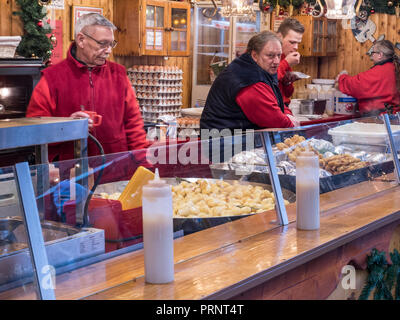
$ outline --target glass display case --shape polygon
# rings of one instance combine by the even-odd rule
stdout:
[[[245,52],[248,41],[251,37],[260,31],[260,13],[257,8],[254,16],[240,17],[224,17],[221,12],[221,9],[215,9],[211,3],[204,2],[200,4],[196,4],[193,9],[193,29],[194,30],[193,74],[192,106],[204,106],[205,100],[212,83],[216,76],[235,58]]]
[[[258,215],[269,221],[263,230],[254,230],[251,236],[296,222],[296,160],[300,152],[307,149],[319,158],[320,213],[321,217],[340,205],[348,207],[397,187],[399,183],[399,163],[397,151],[400,146],[400,124],[398,116],[387,116],[364,118],[294,128],[239,132],[202,132],[202,140],[189,139],[186,143],[175,144],[171,141],[155,143],[147,149],[32,166],[28,167],[26,163],[7,168],[1,168],[0,183],[0,223],[2,227],[0,295],[1,299],[33,299],[42,298],[37,293],[40,282],[35,275],[28,255],[41,255],[49,269],[55,272],[55,285],[51,287],[55,299],[74,299],[88,296],[101,289],[99,284],[106,283],[115,287],[131,279],[133,274],[143,275],[143,265],[134,265],[126,276],[108,274],[106,264],[114,258],[143,249],[142,235],[141,187],[151,179],[157,167],[161,178],[171,184],[173,194],[174,238],[193,236],[193,252],[176,252],[175,263],[186,261],[193,255],[198,255],[216,249],[208,246],[202,247],[202,231],[218,225],[227,225],[226,232],[234,233],[239,224]],[[36,174],[45,170],[49,171],[48,190],[38,191]],[[27,225],[29,231],[36,230],[35,250],[17,230]],[[25,213],[29,211],[30,218],[38,216],[37,222],[27,220]],[[82,162],[86,163],[88,169],[79,171]],[[20,187],[27,185],[33,186],[29,191]],[[40,202],[45,204],[34,208],[34,204]],[[89,274],[88,270],[94,270],[95,274]],[[31,209],[27,210],[30,199]]]

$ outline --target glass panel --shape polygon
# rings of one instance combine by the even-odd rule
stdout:
[[[153,50],[155,41],[154,36],[154,30],[152,29],[147,29],[146,32],[146,49],[149,50]]]
[[[318,26],[319,34],[318,40],[319,38],[318,45],[318,52],[322,52],[323,50],[323,38],[324,32],[323,27],[324,25],[322,20],[319,20],[318,22],[319,28]]]
[[[334,21],[327,20],[328,39],[327,40],[327,51],[330,52],[334,52],[336,49],[336,22]]]
[[[182,9],[172,8],[171,22],[173,22],[171,24],[173,28],[186,29],[187,27],[187,11],[186,9]]]
[[[180,46],[179,50],[182,51],[186,51],[187,47],[186,36],[187,36],[186,32],[182,32],[178,33],[180,34]]]
[[[237,18],[236,28],[235,55],[237,57],[244,53],[247,48],[247,44],[251,37],[259,32],[260,20],[259,22],[260,16],[258,12],[255,16],[243,17]]]
[[[164,27],[164,8],[162,7],[155,7],[156,13],[156,27]]]
[[[228,18],[225,18],[220,15],[220,10],[218,10],[217,14],[211,18],[207,18],[203,13],[204,8],[198,8],[198,18],[199,16],[198,25],[193,29],[197,34],[197,43],[193,44],[196,46],[197,54],[196,58],[197,62],[195,67],[197,71],[196,74],[196,85],[210,85],[218,72],[218,70],[211,69],[210,65],[212,64],[216,66],[221,65],[220,69],[227,65],[229,52],[229,32],[230,22]]]
[[[317,20],[314,20],[313,25],[313,52],[318,52],[319,33],[319,25]]]
[[[291,131],[286,131],[274,136],[276,144],[274,147],[281,187],[296,192],[296,183],[295,178],[296,174],[297,156],[308,147],[319,159],[319,178],[321,198],[321,212],[329,208],[346,204],[362,198],[370,196],[377,192],[393,187],[393,172],[394,166],[388,142],[386,131],[381,118],[370,117],[352,121],[334,122],[327,124],[321,124],[308,129],[302,129]],[[330,204],[328,200],[335,193],[335,202]],[[382,185],[380,181],[388,181]],[[355,185],[354,189],[349,187]]]
[[[33,275],[33,270],[28,242],[27,234],[23,218],[23,214],[21,204],[17,190],[16,178],[13,167],[2,167],[0,170],[0,300],[12,300],[16,299],[33,300],[39,299],[36,292],[37,287]],[[31,171],[34,189],[36,189],[37,176],[35,171]],[[45,239],[48,232],[44,229],[43,231]]]
[[[313,52],[318,52],[318,45],[319,41],[317,40],[320,39],[316,36],[313,36]]]
[[[175,242],[175,261],[181,262],[243,240],[251,239],[263,232],[281,227],[276,223],[275,199],[272,190],[268,166],[260,132],[248,131],[233,136],[225,132],[201,132],[200,140],[179,130],[178,136],[172,134],[174,126],[170,125],[167,129],[169,141],[159,128],[148,138],[153,144],[147,149],[31,166],[31,175],[47,248],[49,263],[56,270],[55,291],[57,299],[77,299],[90,296],[111,287],[117,291],[120,284],[136,286],[132,279],[143,277],[143,265],[131,266],[132,253],[143,248],[143,233],[140,188],[154,177],[154,171],[158,167],[160,177],[173,187],[174,238],[185,236],[219,225],[214,241],[204,246],[182,246],[182,242]],[[301,197],[301,187],[295,187],[300,153],[308,147],[318,160],[319,184],[320,217],[346,214],[349,205],[356,205],[398,186],[387,136],[381,117],[369,117],[338,122],[322,123],[310,126],[285,129],[270,129],[265,131],[271,137],[274,167],[277,172],[290,223],[296,223],[296,203]],[[0,299],[36,299],[30,268],[30,260],[26,253],[26,244],[21,216],[21,212],[16,192],[13,168],[0,168],[0,218],[2,229],[0,243]],[[391,122],[396,144],[400,146],[400,121],[392,115]],[[23,257],[23,263],[9,260],[13,256]],[[197,233],[199,240],[204,233]],[[8,216],[16,217],[11,221]]]
[[[153,6],[146,6],[146,27],[154,27],[155,25],[154,21],[155,7]]]
[[[155,34],[155,50],[163,50],[163,43],[164,31],[156,31]]]
[[[176,51],[178,50],[179,36],[179,32],[175,31],[171,32],[171,50]]]

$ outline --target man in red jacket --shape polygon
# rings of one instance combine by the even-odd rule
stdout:
[[[127,76],[125,67],[106,60],[117,43],[114,39],[113,32],[116,28],[113,24],[101,15],[92,13],[82,16],[75,27],[75,41],[71,44],[66,59],[59,63],[43,70],[41,79],[34,90],[27,111],[27,117],[58,117],[89,118],[89,131],[101,144],[105,153],[113,153],[146,148],[148,144],[143,122],[134,91]],[[69,142],[49,146],[49,161],[62,160],[73,158],[73,144]],[[83,110],[93,111],[102,116],[102,123],[98,126],[93,126],[93,122]],[[88,144],[88,156],[99,154],[99,148],[89,139]]]
[[[359,110],[363,115],[376,115],[385,111],[385,103],[392,106],[396,106],[395,111],[399,111],[400,101],[400,59],[395,52],[395,46],[389,40],[382,40],[374,43],[371,53],[371,59],[374,63],[373,67],[354,76],[349,76],[345,70],[339,73],[336,79],[336,86],[340,91],[357,99]]]
[[[292,67],[300,63],[300,54],[298,51],[298,46],[301,42],[305,30],[303,25],[295,19],[291,18],[286,18],[280,25],[277,32],[282,41],[282,52],[281,61],[278,70],[278,75],[279,87],[281,91],[285,105],[288,106],[290,103],[290,98],[293,94],[294,91],[293,82],[299,79],[297,76],[292,73]]]

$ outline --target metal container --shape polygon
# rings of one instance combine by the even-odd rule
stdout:
[[[225,216],[201,218],[197,217],[189,218],[182,218],[174,217],[173,221],[174,227],[174,232],[181,230],[183,231],[185,235],[205,229],[228,222],[230,222],[256,213],[254,213],[243,215],[229,215],[229,213]],[[129,181],[118,182],[105,184],[97,186],[96,193],[98,194],[105,192],[109,194],[122,192]],[[194,182],[200,179],[212,182],[218,181],[222,179],[189,178],[163,178],[169,185],[176,185],[183,181]],[[295,202],[295,194],[288,190],[282,189],[282,192],[284,199],[290,202]],[[272,186],[261,183],[256,183],[247,181],[239,180],[240,185],[241,184],[249,185],[248,184],[260,186],[272,192]],[[230,176],[231,180],[224,179],[225,182],[232,183],[237,180],[235,175]]]
[[[303,114],[309,115],[314,114],[314,100],[312,99],[307,99],[305,100],[301,100],[300,103],[300,113]]]
[[[105,253],[104,231],[99,229],[91,228],[80,229],[60,223],[47,221],[41,223],[49,264],[56,268],[68,264],[72,264],[90,257]],[[27,243],[26,231],[21,217],[10,217],[0,218],[0,286],[32,276],[33,269],[32,268],[31,259]]]

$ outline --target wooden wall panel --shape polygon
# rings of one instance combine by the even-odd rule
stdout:
[[[162,57],[149,56],[137,57],[132,56],[124,57],[111,56],[109,59],[122,64],[127,68],[135,64],[148,65],[176,65],[183,70],[183,107],[190,107],[191,95],[192,67],[192,61],[191,57],[171,57],[166,60]],[[61,20],[63,25],[63,57],[65,58],[71,42],[71,9],[73,5],[92,6],[102,7],[105,17],[113,22],[113,8],[114,0],[65,0],[65,10],[55,10],[55,15],[57,20]],[[23,35],[23,27],[19,17],[12,15],[12,11],[18,10],[15,0],[0,0],[0,35]]]
[[[113,0],[65,0],[65,10],[56,10],[56,20],[62,20],[63,22],[63,56],[65,58],[68,49],[71,43],[71,26],[72,6],[75,5],[90,6],[94,6],[103,8],[103,13],[105,17],[111,21],[113,21]]]
[[[71,41],[71,9],[72,5],[79,5],[86,6],[84,5],[103,7],[103,12],[105,17],[112,21],[113,19],[113,0],[65,0],[65,10],[55,10],[55,16],[57,20],[62,20],[63,24],[63,57],[66,57],[66,53]],[[23,27],[19,17],[12,15],[12,12],[19,10],[15,0],[0,0],[0,35],[23,35]]]

